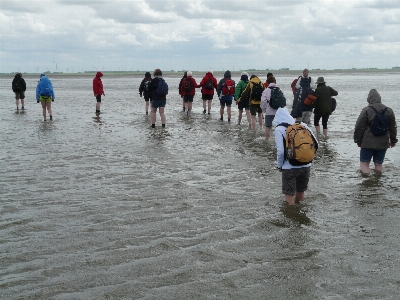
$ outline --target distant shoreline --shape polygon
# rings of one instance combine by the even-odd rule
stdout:
[[[400,68],[396,68],[389,69],[376,69],[372,68],[362,69],[336,69],[332,70],[314,69],[310,69],[310,74],[322,75],[325,74],[356,74],[361,73],[365,74],[384,73],[400,73]],[[246,70],[234,71],[230,70],[232,75],[236,76],[240,76],[241,72],[246,72],[250,74],[265,75],[269,72],[273,73],[275,75],[301,75],[303,70],[289,70],[285,69],[273,70],[256,70],[252,69],[250,70]],[[106,76],[137,76],[142,77],[148,71],[100,71]],[[45,73],[51,77],[60,76],[94,76],[97,71],[86,71],[84,72],[71,73],[57,72],[51,72]],[[163,71],[163,76],[182,76],[185,71]],[[192,71],[193,76],[199,76],[203,75],[208,71]],[[13,73],[0,73],[0,77],[7,77],[14,76],[17,72]],[[26,73],[22,72],[23,76],[38,76],[42,73]],[[225,71],[213,71],[214,75],[223,75]],[[152,70],[147,70],[151,73],[152,73]]]

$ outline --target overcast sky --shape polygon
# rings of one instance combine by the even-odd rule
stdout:
[[[301,69],[307,67],[311,69],[390,68],[400,65],[400,0],[299,0],[295,1],[287,0],[264,1],[234,0],[113,0],[103,1],[79,0],[16,0],[10,1],[0,0],[1,60],[0,72],[39,72],[48,71],[75,72],[99,70],[143,71],[158,68],[165,70],[208,70],[278,69],[282,68]]]

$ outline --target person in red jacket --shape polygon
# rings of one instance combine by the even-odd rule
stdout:
[[[205,75],[201,81],[199,85],[199,86],[203,88],[201,89],[203,104],[203,114],[207,113],[206,112],[206,106],[208,100],[208,115],[210,115],[211,107],[212,102],[214,94],[214,90],[216,90],[218,85],[217,79],[213,76],[213,71],[209,70]]]
[[[97,72],[95,77],[93,80],[93,91],[97,101],[96,106],[96,115],[99,115],[100,113],[101,95],[105,96],[105,94],[103,88],[103,84],[101,80],[101,78],[103,75],[103,73],[99,72]]]
[[[192,72],[191,71],[187,71],[187,78],[186,78],[182,81],[181,88],[181,95],[183,95],[183,99],[185,104],[185,109],[187,116],[190,116],[192,109],[192,105],[195,93],[195,88],[199,88],[200,87],[192,76]]]

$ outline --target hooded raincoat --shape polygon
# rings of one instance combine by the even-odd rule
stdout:
[[[311,167],[312,163],[306,165],[298,166],[294,166],[290,164],[288,160],[285,156],[285,149],[284,138],[286,138],[286,126],[278,126],[282,123],[294,124],[296,122],[290,114],[286,107],[277,109],[273,122],[273,125],[276,126],[275,131],[275,139],[277,150],[277,167],[283,169],[301,168],[306,167]],[[309,130],[314,137],[315,141],[318,141],[314,135],[310,129],[304,122],[300,123]],[[318,148],[318,143],[317,146]]]
[[[388,149],[390,145],[389,142],[395,144],[397,143],[397,127],[394,114],[392,109],[388,108],[385,114],[388,116],[389,129],[386,135],[381,136],[377,136],[373,135],[369,127],[373,122],[375,115],[375,111],[371,108],[369,106],[372,106],[379,112],[387,106],[381,103],[381,97],[376,89],[371,89],[369,93],[367,98],[368,106],[362,109],[362,110],[357,120],[354,131],[354,142],[358,144],[362,148],[370,148],[376,150]]]
[[[104,93],[102,81],[101,80],[102,75],[103,77],[103,73],[98,71],[94,79],[93,80],[93,89],[94,95],[102,95]]]
[[[209,95],[214,95],[214,90],[216,90],[218,85],[218,83],[216,79],[211,72],[207,72],[205,76],[202,79],[199,85],[199,87],[202,87],[201,92],[202,94]],[[206,89],[204,86],[208,83],[211,78],[213,85],[213,89]]]

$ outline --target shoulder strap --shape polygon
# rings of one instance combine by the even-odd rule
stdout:
[[[376,112],[374,113],[379,114],[380,112],[378,112],[378,110],[372,106],[367,106],[371,108]],[[385,107],[381,112],[383,113],[384,114],[388,108],[389,107]]]
[[[278,126],[283,126],[287,128],[288,127],[292,125],[284,122],[277,125]]]

